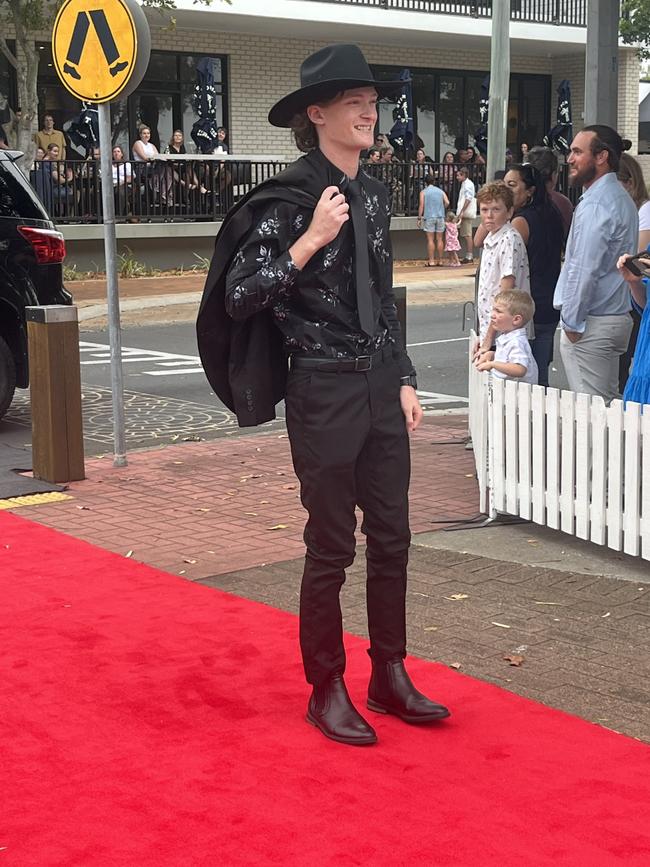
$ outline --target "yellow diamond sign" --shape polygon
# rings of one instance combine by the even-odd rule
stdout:
[[[134,0],[66,0],[57,15],[52,36],[52,45],[55,68],[62,83],[75,96],[81,100],[98,103],[107,102],[121,95],[127,95],[140,83],[148,64],[150,49],[150,35],[147,21],[141,8]]]

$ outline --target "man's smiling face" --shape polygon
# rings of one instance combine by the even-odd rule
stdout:
[[[321,145],[327,142],[339,148],[360,151],[372,147],[374,140],[374,131],[377,120],[377,92],[374,87],[362,87],[344,91],[329,102],[309,107],[310,118],[317,128]]]

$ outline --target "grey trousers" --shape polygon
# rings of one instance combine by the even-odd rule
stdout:
[[[607,403],[619,397],[618,382],[619,358],[626,351],[633,325],[630,314],[604,316],[587,316],[585,333],[577,343],[571,343],[564,332],[561,332],[560,349],[570,389],[576,392],[602,396]]]

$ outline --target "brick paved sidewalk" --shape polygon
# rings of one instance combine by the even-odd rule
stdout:
[[[524,566],[418,545],[415,535],[409,593],[411,649],[419,655],[460,666],[461,670],[637,737],[650,740],[649,659],[650,588],[633,583]],[[162,569],[295,611],[303,551],[302,534],[304,518],[285,434],[260,431],[235,438],[131,453],[127,468],[114,469],[110,457],[87,462],[88,480],[70,485],[71,500],[17,510],[26,517]],[[465,418],[451,416],[428,418],[412,439],[413,475],[410,498],[413,533],[435,530],[432,519],[472,517],[478,510],[472,453],[464,450]],[[345,590],[346,628],[364,635],[363,557],[358,557]],[[520,667],[514,667],[502,658],[510,653],[526,657]]]
[[[129,453],[127,468],[113,469],[111,456],[86,462],[87,480],[69,485],[74,498],[63,502],[29,509],[30,518],[123,555],[132,550],[134,558],[191,579],[300,556],[304,552],[302,534],[305,517],[292,467],[287,433],[260,433],[219,440]],[[467,425],[464,417],[452,416],[427,422],[412,438],[413,469],[410,496],[413,533],[432,530],[431,517],[452,517],[478,513],[472,455],[462,447]]]

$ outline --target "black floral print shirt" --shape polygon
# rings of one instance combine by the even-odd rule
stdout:
[[[354,277],[354,235],[351,220],[345,223],[336,239],[315,254],[302,270],[297,269],[287,251],[308,227],[313,212],[282,201],[261,205],[252,230],[236,254],[227,274],[226,287],[226,309],[234,319],[243,319],[265,308],[271,307],[276,322],[283,335],[288,354],[298,353],[331,358],[351,358],[372,354],[388,342],[393,342],[402,376],[415,372],[403,346],[392,287],[392,254],[389,235],[390,205],[385,187],[360,171],[358,177],[362,186],[367,221],[371,287],[376,326],[372,338],[361,331],[358,318]],[[310,155],[323,170],[323,187],[336,184],[344,194],[349,178],[322,156],[319,150]]]

